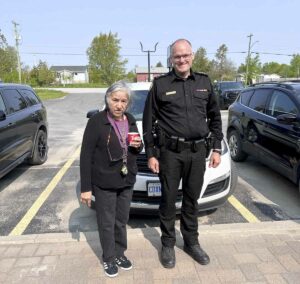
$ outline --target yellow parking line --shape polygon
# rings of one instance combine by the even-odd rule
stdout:
[[[50,182],[43,192],[40,195],[31,207],[16,226],[10,233],[9,236],[14,236],[21,235],[25,230],[40,208],[52,192],[62,178],[66,172],[70,167],[74,161],[79,155],[81,146],[77,148],[77,149],[73,155],[64,165]]]
[[[250,223],[257,223],[261,221],[253,214],[242,204],[233,196],[230,196],[228,200],[234,208],[238,210],[241,215]]]

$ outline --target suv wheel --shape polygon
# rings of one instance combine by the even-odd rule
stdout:
[[[47,142],[47,135],[45,131],[41,130],[39,130],[37,134],[36,140],[34,148],[32,157],[28,160],[29,164],[34,165],[39,165],[44,163],[47,159],[47,153],[48,149]]]
[[[247,158],[247,154],[246,153],[242,151],[242,144],[240,136],[236,130],[231,130],[228,136],[228,143],[230,151],[231,158],[235,161],[238,162],[243,161]]]

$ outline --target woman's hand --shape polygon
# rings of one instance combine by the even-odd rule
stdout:
[[[87,191],[89,192],[82,192],[80,196],[80,202],[87,205],[89,207],[91,207],[91,201],[92,191]]]
[[[141,138],[137,136],[137,137],[134,138],[134,140],[132,140],[129,144],[130,147],[139,148],[141,146],[141,142],[142,142]]]

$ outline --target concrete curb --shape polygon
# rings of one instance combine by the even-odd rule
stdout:
[[[300,235],[300,220],[290,220],[286,221],[277,221],[254,223],[242,223],[226,224],[206,225],[202,225],[199,227],[200,237],[217,235],[233,235],[248,236],[255,235],[259,233],[268,234],[282,234],[290,231],[292,233],[298,232]],[[18,236],[0,236],[0,245],[14,244],[51,243],[74,242],[83,242],[97,240],[99,239],[97,230],[92,232],[56,233],[24,235]],[[128,228],[128,239],[134,239],[142,237],[160,234],[160,229],[156,226],[151,228],[134,229]],[[175,228],[179,230],[179,226]]]

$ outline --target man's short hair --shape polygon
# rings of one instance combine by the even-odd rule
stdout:
[[[175,40],[171,45],[171,54],[173,54],[173,48],[176,43],[183,41],[189,44],[192,49],[192,45],[190,41],[186,39],[182,38],[179,39]]]

